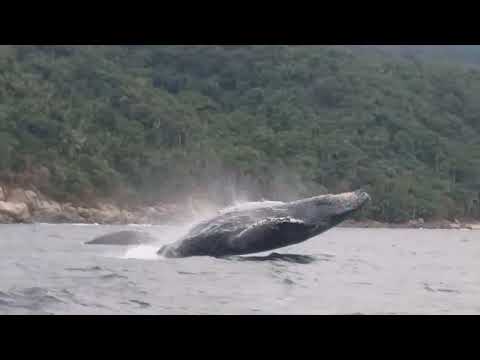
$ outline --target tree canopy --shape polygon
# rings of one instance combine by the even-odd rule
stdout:
[[[379,53],[357,52],[346,47],[322,46],[48,46],[0,46],[0,181],[25,181],[61,201],[102,197],[165,201],[194,192],[206,192],[212,197],[224,199],[246,193],[253,197],[286,200],[327,191],[336,192],[363,187],[372,194],[374,201],[360,216],[383,221],[398,222],[421,217],[426,219],[463,217],[480,218],[480,70],[453,64],[443,64],[416,59],[385,56]]]

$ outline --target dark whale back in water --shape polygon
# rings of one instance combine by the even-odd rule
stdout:
[[[323,195],[288,203],[276,202],[251,203],[224,211],[218,216],[203,222],[192,228],[187,235],[175,243],[163,246],[157,253],[169,257],[210,256],[219,257],[248,254],[268,251],[302,242],[319,234],[335,226],[346,219],[361,208],[370,198],[366,192],[359,190],[354,192],[332,195]]]
[[[154,242],[156,239],[148,233],[136,231],[121,231],[113,233],[104,235],[96,238],[86,243],[86,244],[91,245],[137,245]]]

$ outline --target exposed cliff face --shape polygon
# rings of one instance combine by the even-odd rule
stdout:
[[[143,208],[121,208],[113,204],[99,204],[94,207],[85,207],[67,203],[62,204],[47,198],[38,191],[30,189],[17,188],[9,188],[0,184],[0,223],[30,223],[34,222],[57,223],[88,223],[111,224],[122,224],[139,223],[158,224],[187,218],[193,214],[187,209],[181,209],[180,206],[164,205],[159,205]]]

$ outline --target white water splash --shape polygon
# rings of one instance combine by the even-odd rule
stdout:
[[[158,246],[146,245],[140,245],[133,248],[128,249],[125,254],[120,258],[125,259],[132,259],[153,260],[158,260],[160,257],[156,254],[159,249],[159,247]]]
[[[186,234],[186,232],[190,229],[191,225],[181,225],[177,226],[151,226],[149,233],[159,240],[149,244],[144,244],[128,248],[123,255],[119,256],[122,259],[156,260],[163,259],[165,258],[161,255],[157,254],[158,250],[165,244],[173,243]],[[131,227],[135,227],[132,223]]]

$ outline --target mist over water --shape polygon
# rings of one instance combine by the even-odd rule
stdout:
[[[236,174],[223,169],[220,165],[214,166],[210,169],[210,173],[203,181],[199,180],[196,188],[186,189],[184,193],[175,197],[174,202],[179,203],[187,202],[187,206],[194,215],[196,220],[203,219],[217,214],[223,209],[252,202],[271,201],[278,201],[287,202],[328,193],[328,189],[318,184],[307,181],[280,161],[272,165],[269,171],[268,181],[261,183],[258,178],[243,174]],[[209,163],[217,163],[210,158]]]

